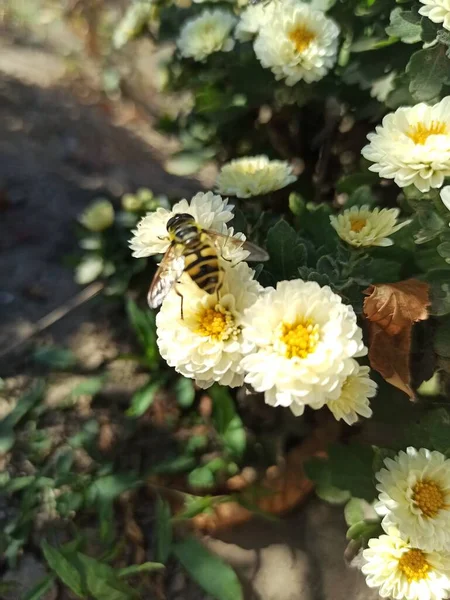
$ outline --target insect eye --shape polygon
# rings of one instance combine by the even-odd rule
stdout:
[[[187,223],[193,221],[193,219],[192,215],[185,213],[181,213],[175,215],[169,219],[166,226],[168,231],[173,228],[181,224],[182,223]]]

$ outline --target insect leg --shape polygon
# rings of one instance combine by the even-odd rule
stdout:
[[[180,293],[176,284],[174,289],[175,289],[176,294],[181,298],[181,304],[180,311],[181,319],[184,320],[184,316],[183,309],[184,298],[182,294]]]

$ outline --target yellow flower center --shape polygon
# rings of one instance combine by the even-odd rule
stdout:
[[[225,340],[229,338],[234,327],[234,320],[230,312],[227,311],[216,305],[216,308],[211,308],[205,309],[199,318],[196,333],[202,336],[211,338],[217,341]]]
[[[304,25],[298,25],[297,27],[289,32],[288,36],[290,40],[294,45],[296,49],[299,53],[305,51],[316,37],[316,34]]]
[[[444,122],[436,121],[432,120],[429,126],[428,126],[421,122],[418,123],[408,131],[407,136],[416,144],[424,145],[430,135],[440,135],[448,133],[447,126]]]
[[[319,339],[319,326],[312,323],[311,319],[306,319],[294,324],[289,324],[283,323],[281,340],[284,344],[286,348],[285,352],[288,359],[290,359],[294,357],[305,358],[315,350]]]
[[[413,489],[413,499],[415,503],[426,517],[434,518],[440,510],[446,506],[444,494],[439,485],[432,481],[428,480],[424,480],[416,483]]]
[[[367,219],[363,218],[352,218],[351,220],[350,218],[351,226],[351,231],[355,232],[359,232],[363,229],[367,222]]]
[[[399,568],[410,582],[423,580],[428,578],[429,572],[431,568],[425,557],[425,555],[421,550],[413,548],[401,556],[398,564]]]

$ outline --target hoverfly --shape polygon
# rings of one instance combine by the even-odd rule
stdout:
[[[240,248],[250,253],[245,261],[266,261],[269,257],[265,250],[249,242],[245,241],[213,231],[204,229],[197,224],[191,214],[179,213],[170,218],[167,223],[167,229],[171,243],[162,260],[154,277],[148,293],[148,303],[151,308],[157,308],[172,288],[176,285],[182,274],[186,272],[198,287],[209,294],[218,293],[223,283],[223,271],[219,264],[219,257],[225,244],[236,249]],[[181,298],[181,317],[183,320],[183,295],[175,288],[177,293]]]

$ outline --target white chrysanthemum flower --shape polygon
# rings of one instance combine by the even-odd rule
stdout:
[[[246,198],[265,194],[285,187],[298,179],[293,174],[292,167],[285,161],[273,160],[269,160],[267,156],[261,156],[249,157],[233,160],[222,167],[216,181],[216,187],[219,193],[232,195],[241,198]]]
[[[278,282],[276,289],[270,287],[244,315],[244,338],[251,344],[255,345],[255,350],[243,359],[243,366],[247,373],[245,381],[259,392],[265,392],[266,402],[273,406],[289,406],[294,414],[301,415],[306,404],[320,409],[332,394],[336,392],[353,368],[349,358],[364,355],[367,351],[362,342],[362,333],[357,324],[353,308],[342,303],[342,299],[327,286],[321,287],[315,282],[305,282],[300,280]]]
[[[156,318],[158,343],[161,356],[182,375],[194,379],[200,387],[207,388],[215,382],[233,387],[242,385],[244,378],[243,357],[251,351],[252,345],[242,335],[242,313],[255,302],[262,288],[253,278],[254,273],[245,262],[232,267],[228,263],[220,261],[225,273],[223,285],[218,296],[205,293],[197,287],[187,275],[183,275],[178,291],[183,295],[183,320],[180,313],[181,301],[175,290],[171,291],[164,301],[161,309]]]
[[[277,80],[285,79],[288,86],[294,86],[298,81],[303,80],[309,83],[322,79],[336,61],[338,42],[339,28],[335,22],[329,18],[321,11],[312,9],[308,4],[300,2],[283,2],[278,4],[271,18],[260,29],[259,34],[254,44],[254,49],[257,57],[263,66],[272,70]]]
[[[187,21],[182,28],[177,43],[179,49],[182,56],[188,58],[192,58],[197,61],[204,61],[210,54],[221,51],[227,52],[232,50],[235,42],[231,35],[236,20],[234,16],[223,10],[217,9],[215,10],[206,10],[198,16]]]
[[[257,4],[247,6],[240,16],[234,34],[237,39],[242,42],[248,41],[252,39],[258,34],[261,27],[271,19],[274,11],[275,4],[275,0],[270,1],[272,2],[266,3],[263,1]]]
[[[419,14],[427,17],[435,23],[442,23],[444,28],[450,31],[450,0],[419,0],[426,6],[420,7]]]
[[[440,192],[440,196],[443,203],[449,211],[450,209],[450,185],[447,185],[442,188]]]
[[[170,245],[169,235],[167,229],[167,221],[176,214],[185,213],[191,214],[195,220],[202,228],[213,230],[226,235],[233,235],[233,228],[227,228],[226,223],[233,219],[232,207],[228,203],[228,199],[223,199],[220,195],[216,195],[211,192],[204,193],[198,192],[189,202],[185,199],[178,202],[169,210],[160,207],[156,211],[148,213],[137,225],[137,229],[132,232],[134,237],[129,242],[135,258],[140,258],[165,253]]]
[[[435,551],[425,552],[401,539],[395,529],[391,529],[388,535],[382,535],[378,538],[369,539],[368,548],[362,553],[365,563],[362,567],[362,571],[366,576],[366,583],[371,588],[379,588],[379,593],[382,598],[392,598],[396,600],[443,600],[449,597],[450,587],[450,556],[446,553],[440,553]]]
[[[401,451],[394,460],[388,458],[384,461],[386,468],[381,469],[376,475],[378,481],[377,488],[380,493],[378,502],[375,507],[377,511],[383,518],[382,524],[385,529],[392,526],[398,528],[401,536],[409,540],[412,545],[427,551],[436,550],[450,551],[450,460],[439,452],[409,447],[405,452]]]
[[[372,210],[367,204],[362,206],[354,206],[335,216],[330,216],[330,220],[331,224],[341,239],[351,245],[357,247],[380,246],[388,246],[393,244],[389,236],[393,234],[409,223],[409,220],[398,224],[397,219],[400,211],[397,209],[382,209],[376,208]]]
[[[369,399],[376,395],[377,385],[369,376],[370,370],[368,366],[361,366],[353,359],[349,359],[352,365],[352,369],[344,381],[338,397],[327,400],[327,406],[337,420],[344,420],[348,425],[352,425],[357,422],[359,416],[367,418],[371,417],[372,413],[370,406]]]
[[[422,192],[441,187],[445,177],[450,176],[450,97],[446,97],[434,106],[429,106],[423,103],[410,107],[402,107],[384,117],[381,125],[367,136],[370,143],[362,149],[362,155],[374,164],[368,168],[386,179],[393,179],[398,186],[403,187],[414,185]]]

